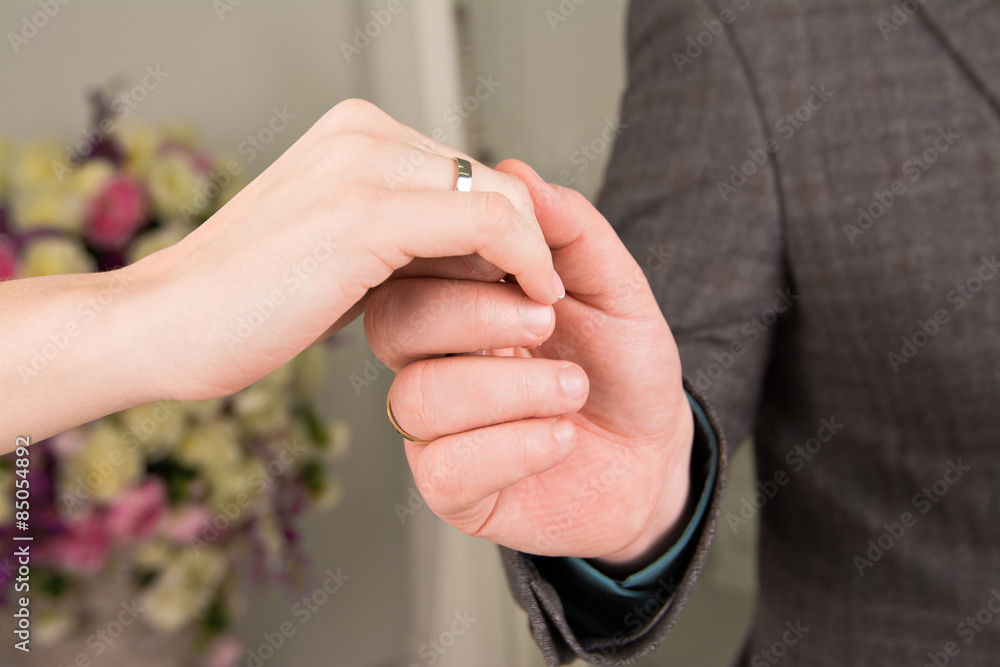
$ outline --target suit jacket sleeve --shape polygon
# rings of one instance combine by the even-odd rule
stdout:
[[[514,596],[528,612],[533,634],[553,666],[578,656],[598,665],[628,664],[659,645],[666,638],[698,578],[714,533],[723,491],[725,454],[750,435],[778,324],[769,314],[794,309],[794,292],[783,261],[784,245],[777,154],[769,152],[775,119],[762,118],[757,90],[759,74],[750,69],[739,46],[739,15],[745,0],[724,3],[636,0],[630,7],[628,22],[629,81],[622,105],[622,130],[611,158],[599,206],[645,271],[678,344],[688,389],[710,416],[720,444],[720,472],[706,524],[675,593],[646,625],[621,637],[580,637],[566,621],[559,590],[543,577],[529,556],[504,550],[504,559]]]

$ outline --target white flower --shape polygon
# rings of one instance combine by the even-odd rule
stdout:
[[[166,633],[174,633],[197,618],[205,609],[217,592],[227,570],[226,557],[216,549],[185,549],[179,557],[175,558],[142,595],[143,602],[146,607],[147,619],[153,626]]]
[[[155,208],[163,218],[181,218],[189,221],[190,216],[203,212],[205,206],[197,206],[204,198],[198,197],[199,193],[204,193],[209,182],[207,176],[196,167],[186,155],[172,154],[159,157],[152,162],[147,179],[151,197]]]
[[[162,140],[158,132],[148,125],[134,122],[124,122],[116,130],[116,137],[124,148],[126,169],[131,174],[140,178],[145,178],[148,174]]]
[[[74,191],[66,184],[60,184],[54,180],[49,182],[40,183],[31,188],[16,190],[12,199],[12,208],[11,212],[14,228],[24,231],[37,228],[51,228],[73,233],[81,233],[86,217],[85,199]]]
[[[6,526],[12,524],[14,517],[13,511],[14,481],[14,474],[12,470],[0,469],[0,526]]]
[[[174,222],[155,230],[144,233],[135,240],[132,245],[129,260],[134,262],[173,245],[180,241],[191,231],[192,227],[182,222]]]
[[[157,403],[138,406],[119,413],[125,428],[135,440],[129,439],[130,444],[137,443],[139,447],[149,458],[160,459],[174,449],[182,439],[186,423],[186,416],[181,407],[181,403],[176,401],[162,401]]]
[[[56,605],[37,612],[32,628],[32,638],[38,641],[42,646],[50,646],[58,643],[68,637],[78,624],[76,616],[63,606]]]
[[[61,482],[62,488],[72,491],[82,487],[91,491],[95,499],[101,501],[110,501],[136,482],[144,472],[144,462],[138,452],[125,445],[125,434],[109,421],[98,421],[91,431],[83,448],[69,462],[64,469]]]
[[[169,540],[162,538],[158,538],[141,543],[134,552],[134,561],[136,565],[145,569],[157,571],[165,569],[176,557],[176,549],[172,548]]]
[[[181,405],[186,414],[199,421],[209,421],[213,420],[220,414],[225,402],[223,398],[217,398],[199,401],[183,402]]]
[[[337,419],[332,421],[328,424],[327,431],[329,439],[326,449],[326,456],[327,460],[333,462],[341,460],[346,457],[350,450],[352,438],[352,426],[345,420]]]
[[[68,172],[70,167],[66,162],[64,153],[58,142],[52,141],[42,141],[21,146],[16,152],[11,161],[9,174],[13,188],[17,192],[23,192],[33,190],[42,185],[60,181],[60,176],[64,173]]]
[[[226,421],[217,421],[194,425],[174,453],[175,459],[202,471],[210,477],[230,470],[243,459],[242,448],[238,440],[238,431],[233,423]]]
[[[67,182],[69,191],[85,200],[90,200],[102,191],[108,182],[116,173],[116,166],[106,159],[93,159],[86,162],[70,174]]]

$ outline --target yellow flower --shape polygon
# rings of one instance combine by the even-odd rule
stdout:
[[[115,165],[106,159],[93,159],[86,162],[70,174],[67,180],[69,191],[87,202],[100,193],[108,182],[114,175],[116,171]]]
[[[134,553],[134,560],[137,566],[149,570],[153,570],[157,571],[165,569],[176,557],[176,549],[173,548],[169,540],[162,538],[159,538],[143,542],[136,549]]]
[[[291,419],[287,398],[287,392],[277,387],[271,387],[264,383],[265,378],[235,395],[233,401],[234,412],[240,417],[240,423],[248,432],[258,435],[265,435],[275,433],[287,428]]]
[[[223,473],[230,470],[242,460],[243,452],[238,440],[238,431],[234,424],[225,420],[194,425],[174,453],[177,460],[196,468],[211,476]]]
[[[83,229],[86,213],[86,201],[65,184],[61,184],[55,181],[51,181],[28,188],[15,191],[12,203],[12,216],[14,225],[17,229],[24,230],[36,228],[53,228],[77,234]]]
[[[69,172],[71,166],[67,163],[63,150],[56,141],[43,141],[36,143],[24,145],[17,152],[12,161],[10,176],[13,187],[16,192],[23,192],[35,189],[43,185],[61,181],[64,174]]]
[[[13,509],[14,483],[14,476],[12,470],[0,470],[0,526],[6,526],[12,524],[14,518]]]
[[[90,490],[97,501],[110,501],[136,482],[144,472],[144,465],[140,455],[125,444],[125,434],[109,421],[100,421],[93,428],[82,450],[70,460],[63,473],[62,489],[76,489],[82,487]]]
[[[199,132],[196,124],[190,121],[176,120],[171,120],[161,124],[160,129],[164,140],[169,141],[176,142],[192,148],[198,147],[199,139]]]
[[[298,355],[293,361],[296,376],[293,386],[295,390],[299,395],[309,398],[313,398],[317,396],[325,385],[329,363],[329,353],[323,342],[311,346]]]
[[[215,419],[220,413],[225,403],[225,399],[218,398],[199,401],[183,402],[182,407],[186,414],[198,421],[210,421]]]
[[[63,605],[56,604],[38,611],[32,630],[33,637],[43,646],[52,646],[64,640],[77,628],[78,620],[77,616]]]
[[[343,485],[338,479],[327,478],[324,481],[322,490],[313,499],[314,507],[319,510],[326,511],[331,510],[339,504],[343,496]]]
[[[146,178],[162,141],[161,137],[150,125],[134,122],[124,122],[116,129],[116,137],[124,148],[126,171],[139,178]]]
[[[181,407],[181,403],[176,401],[163,401],[157,403],[138,406],[119,413],[125,428],[134,439],[128,442],[137,442],[142,451],[151,459],[161,459],[176,447],[182,438],[186,423],[186,416]]]
[[[186,156],[175,154],[157,158],[151,165],[148,176],[148,185],[154,206],[161,216],[169,219],[180,218],[190,222],[192,217],[203,212],[204,197],[208,180],[205,174],[199,171]]]
[[[134,262],[173,245],[180,241],[191,231],[192,227],[182,222],[176,222],[155,230],[147,232],[136,239],[132,245],[130,253],[130,260]]]
[[[227,571],[226,557],[217,550],[207,548],[183,550],[177,558],[173,559],[141,597],[147,611],[146,618],[155,627],[164,633],[174,633],[199,617],[215,595]]]
[[[340,419],[336,419],[329,423],[327,429],[329,440],[326,449],[326,456],[327,460],[333,462],[341,460],[346,457],[350,450],[352,435],[352,429],[350,425],[347,421]]]
[[[29,277],[92,272],[95,268],[93,263],[80,244],[67,238],[50,237],[38,239],[31,243],[20,259],[19,272],[19,277]]]
[[[238,515],[228,517],[235,524],[242,523],[255,513],[255,507],[267,497],[264,492],[268,483],[268,476],[264,465],[259,459],[251,459],[215,472],[210,481],[212,486],[210,498],[211,504],[218,510],[226,510],[228,516],[234,507],[238,508]]]
[[[10,191],[11,185],[11,180],[12,164],[15,153],[15,148],[13,144],[5,139],[0,138],[0,201],[5,200]]]

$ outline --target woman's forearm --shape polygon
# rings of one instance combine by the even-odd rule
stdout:
[[[28,436],[34,442],[116,411],[157,400],[155,381],[149,375],[150,350],[144,349],[154,338],[142,329],[151,319],[141,313],[144,278],[139,264],[114,271],[94,274],[53,276],[0,283],[0,454],[14,450],[17,436]]]

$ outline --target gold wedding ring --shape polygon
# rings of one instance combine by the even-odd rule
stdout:
[[[423,440],[415,437],[409,434],[399,425],[394,416],[390,402],[390,396],[388,393],[387,396],[386,405],[388,417],[394,429],[405,439],[417,443],[426,443],[431,441],[429,440]]]

